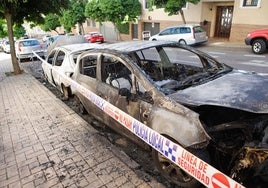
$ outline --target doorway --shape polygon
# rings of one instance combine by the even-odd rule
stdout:
[[[230,36],[232,22],[233,10],[233,6],[218,6],[217,8],[216,21],[215,32],[214,36],[216,37],[225,38],[229,38]]]

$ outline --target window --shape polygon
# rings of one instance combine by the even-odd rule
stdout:
[[[187,33],[191,33],[191,29],[188,27],[181,27],[180,29],[180,33],[183,34]]]
[[[55,66],[61,66],[63,62],[65,55],[65,53],[61,51],[59,51],[56,58],[55,62]]]
[[[115,88],[122,89],[120,88],[125,88],[131,91],[132,86],[131,75],[131,71],[119,60],[113,57],[107,56],[103,56],[102,61],[102,81],[105,82]]]
[[[261,0],[242,0],[242,6],[245,7],[259,7],[260,1]]]
[[[161,32],[160,35],[168,35],[172,34],[172,32],[173,28],[168,28],[170,29],[167,29]]]
[[[145,9],[149,9],[150,4],[150,0],[145,0],[144,3]]]
[[[48,63],[52,65],[55,53],[55,51],[54,51],[48,56],[47,61]]]
[[[80,73],[84,75],[88,76],[92,78],[96,78],[96,73],[97,59],[97,55],[91,55],[89,56],[83,57],[80,61]]]

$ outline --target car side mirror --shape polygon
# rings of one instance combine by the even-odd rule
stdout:
[[[127,101],[133,101],[133,102],[137,101],[137,97],[135,97],[136,95],[131,93],[129,89],[125,88],[120,88],[119,91],[119,95],[121,96],[125,96]]]
[[[119,95],[124,96],[128,97],[127,98],[131,96],[131,92],[126,88],[120,88],[119,91]]]

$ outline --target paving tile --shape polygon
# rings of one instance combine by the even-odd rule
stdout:
[[[30,188],[35,187],[42,188],[53,187],[57,188],[70,187],[110,188],[117,187],[158,187],[157,181],[145,182],[142,177],[137,175],[135,170],[138,165],[100,134],[90,125],[34,78],[28,74],[6,77],[3,72],[10,69],[9,65],[1,64],[0,70],[0,113],[0,187],[17,187]]]

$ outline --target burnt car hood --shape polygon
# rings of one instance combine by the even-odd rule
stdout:
[[[252,73],[237,70],[233,70],[227,74],[203,84],[195,86],[190,87],[183,90],[180,90],[168,96],[180,103],[187,105],[195,106],[206,105],[212,105],[232,108],[257,113],[268,113],[268,77]]]

